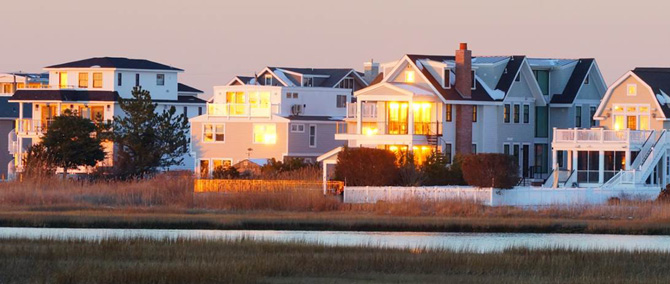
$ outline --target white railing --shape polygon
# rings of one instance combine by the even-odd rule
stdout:
[[[207,114],[211,116],[241,117],[270,117],[274,110],[274,114],[278,112],[278,105],[265,103],[263,104],[225,103],[207,103]]]
[[[361,112],[362,118],[377,118],[377,103],[375,102],[363,102],[361,106]],[[347,103],[347,118],[357,118],[357,104],[359,103]]]
[[[35,135],[40,134],[46,131],[46,127],[43,127],[41,120],[31,119],[16,119],[15,122],[16,123],[15,127],[15,131],[17,135]],[[47,126],[49,123],[47,121]]]
[[[645,142],[653,132],[648,130],[607,130],[600,128],[594,129],[554,129],[554,142],[563,143],[614,143],[618,142],[636,144],[641,144]]]
[[[636,171],[634,170],[626,170],[620,172],[621,174],[619,178],[619,183],[622,184],[634,184],[636,180]]]

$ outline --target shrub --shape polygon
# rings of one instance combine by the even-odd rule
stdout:
[[[416,166],[413,153],[411,151],[406,153],[400,153],[398,159],[399,169],[399,185],[404,186],[422,186],[425,180],[424,173]]]
[[[661,191],[658,196],[656,200],[660,202],[670,202],[670,184],[667,184],[665,188],[661,189]]]
[[[236,168],[231,166],[229,167],[217,166],[213,171],[212,175],[214,179],[235,179],[240,177],[240,173],[239,172]]]
[[[490,187],[506,189],[514,187],[519,182],[518,167],[518,163],[512,156],[503,154],[491,153],[484,153],[480,154],[472,154],[463,156],[462,167],[463,176],[468,185],[480,187]]]
[[[39,143],[40,144],[35,144],[29,147],[26,155],[24,159],[24,166],[25,170],[24,173],[26,177],[38,179],[45,178],[49,177],[55,174],[55,163],[52,155],[48,152],[43,144]]]
[[[443,155],[437,152],[433,152],[427,159],[425,163],[421,166],[421,170],[424,176],[424,180],[423,185],[433,186],[434,185],[465,185],[461,169],[461,164],[462,156],[457,154],[454,158],[450,166],[449,164],[449,160]]]
[[[386,150],[370,148],[353,148],[345,147],[338,155],[337,162],[334,175],[336,180],[344,181],[348,186],[382,186],[395,185],[398,177],[398,169],[396,165],[396,155],[392,152]]]

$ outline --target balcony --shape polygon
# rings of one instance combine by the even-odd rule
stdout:
[[[650,130],[606,130],[602,128],[596,128],[592,129],[554,129],[553,142],[554,147],[558,147],[563,149],[584,148],[601,148],[624,147],[634,149],[640,148],[653,134],[654,132]]]
[[[16,123],[15,128],[15,134],[22,136],[38,136],[46,132],[48,125],[54,120],[49,120],[45,121],[30,119],[16,119],[15,122]]]
[[[346,140],[355,141],[355,144],[362,145],[367,144],[390,145],[394,144],[403,145],[432,145],[436,143],[437,137],[442,136],[442,124],[439,122],[417,122],[413,124],[413,129],[409,130],[409,123],[379,122],[363,122],[359,134],[356,123],[350,123],[342,122],[337,124],[335,140]]]
[[[275,104],[261,104],[229,103],[207,103],[207,113],[209,116],[232,117],[270,117],[274,113],[278,113],[279,109],[279,105]]]
[[[361,106],[361,114],[363,119],[376,119],[377,117],[377,102],[364,102]],[[359,103],[347,103],[347,118],[357,118],[357,104]]]

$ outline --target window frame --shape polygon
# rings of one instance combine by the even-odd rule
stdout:
[[[317,148],[317,138],[318,132],[317,125],[315,124],[309,124],[308,129],[308,144],[310,148]],[[312,130],[313,128],[314,132],[312,134]]]
[[[449,67],[445,68],[444,67],[443,76],[443,87],[447,89],[450,89],[451,87],[451,68],[447,68]]]
[[[582,126],[582,107],[580,106],[575,106],[575,117],[574,115],[575,123],[575,127],[577,128],[581,128]]]
[[[117,75],[117,86],[122,86],[123,79],[122,74],[123,73],[117,73],[118,77]]]
[[[453,146],[451,142],[445,142],[445,151],[444,155],[447,160],[448,164],[451,164],[453,161]]]
[[[524,104],[523,107],[523,123],[525,124],[529,124],[530,122],[530,105],[528,104]]]
[[[103,73],[101,72],[93,72],[92,77],[92,88],[97,88],[95,89],[103,88],[104,81],[103,80]],[[99,80],[96,80],[96,75],[100,76],[99,77]],[[99,84],[96,84],[97,83]]]
[[[626,91],[627,96],[636,96],[637,94],[637,84],[631,83],[629,84],[627,84]],[[630,91],[632,86],[634,91],[632,94]]]
[[[141,86],[140,81],[141,78],[139,73],[136,73],[135,76],[135,87],[137,87]]]
[[[336,95],[336,108],[346,108],[347,102],[347,95],[338,95],[340,94]]]
[[[270,74],[265,74],[264,77],[264,85],[268,86],[272,86],[273,84],[273,76]],[[269,82],[268,84],[268,80],[269,78]]]
[[[453,118],[453,105],[451,104],[446,104],[445,115],[446,116],[445,118],[446,122],[452,122]]]
[[[279,140],[278,138],[277,140],[277,132],[278,134],[277,128],[277,124],[275,123],[253,123],[252,126],[252,144],[265,145],[276,145]],[[258,125],[262,125],[266,126],[266,127],[271,125],[274,126],[275,132],[274,130],[275,139],[274,143],[269,143],[264,141],[260,142],[256,141],[256,126]]]
[[[473,105],[472,118],[472,122],[475,123],[478,121],[478,109],[477,105]]]
[[[225,143],[226,137],[226,124],[224,123],[203,123],[202,126],[202,139],[203,143]],[[207,141],[206,136],[206,130],[205,130],[208,125],[212,125],[212,139],[211,141]],[[221,134],[223,139],[219,141],[218,139],[217,141],[217,126],[222,126],[222,132]]]
[[[520,105],[518,104],[514,104],[513,107],[513,123],[517,124],[520,123]]]
[[[503,117],[503,123],[511,123],[511,104],[504,104]]]
[[[87,72],[79,72],[78,75],[78,87],[81,88],[88,88],[89,84],[88,75],[90,74]],[[85,84],[82,84],[82,81],[85,81]],[[82,79],[82,77],[86,77]]]
[[[160,74],[156,74],[156,85],[159,86],[165,86],[165,74],[159,73]]]
[[[290,128],[290,132],[293,133],[304,133],[305,131],[305,124],[303,123],[291,123]],[[294,125],[296,129],[294,131]],[[303,129],[300,129],[301,128]]]

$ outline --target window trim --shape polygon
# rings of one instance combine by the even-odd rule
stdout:
[[[204,143],[210,143],[214,144],[219,143],[225,143],[226,139],[226,124],[224,123],[202,123],[202,137],[201,141]],[[205,129],[206,125],[212,125],[212,141],[206,141],[205,138]],[[221,141],[217,141],[216,138],[216,126],[219,125],[223,126],[223,140]]]
[[[277,145],[277,143],[279,140],[277,136],[278,136],[278,134],[277,123],[253,123],[252,126],[252,144],[261,145]],[[255,127],[257,125],[274,125],[275,129],[275,141],[274,143],[258,142],[254,139],[256,138]]]
[[[317,137],[318,132],[317,125],[315,124],[309,124],[308,129],[309,129],[308,136],[308,142],[309,148],[317,148]],[[312,135],[311,130],[313,126],[314,131],[313,138],[313,139],[314,142],[312,146]]]
[[[452,122],[453,120],[453,105],[451,104],[446,104],[445,114],[445,118],[446,122]]]
[[[453,145],[452,141],[446,141],[445,144],[444,149],[445,149],[449,149],[449,155],[448,164],[452,164],[453,162]],[[444,154],[446,155],[446,150]]]
[[[575,106],[575,113],[574,120],[574,124],[576,128],[581,128],[582,126],[582,107],[580,106]]]
[[[159,73],[160,74],[156,74],[156,85],[159,86],[165,86],[165,74]],[[161,75],[162,77],[162,83],[159,78]]]
[[[264,85],[267,86],[272,86],[273,84],[273,76],[270,74],[265,74],[264,77]],[[269,85],[268,82],[268,78],[269,80]]]
[[[303,123],[291,123],[289,128],[291,133],[304,133],[305,131],[305,124]],[[302,131],[301,129],[300,131],[298,126],[302,126]],[[296,126],[296,130],[293,129],[293,126]]]
[[[626,91],[627,96],[636,96],[637,94],[637,84],[631,83],[629,84],[627,84]],[[634,87],[634,93],[630,93],[630,87]]]
[[[511,104],[504,104],[503,117],[503,123],[507,123],[507,124],[511,123]]]
[[[89,73],[87,72],[79,72],[78,75],[78,88],[88,88],[89,84],[89,79],[88,81],[89,75],[88,77]],[[86,84],[84,85],[82,85],[82,75],[85,75],[85,80]]]
[[[102,72],[93,72],[92,75],[92,88],[94,88],[98,89],[103,88],[104,82],[104,77]],[[96,75],[98,75],[100,76],[99,85],[96,85]]]
[[[520,113],[520,104],[513,104],[513,123],[517,124],[521,122]]]
[[[524,124],[529,124],[530,122],[530,105],[528,104],[523,104],[523,108],[522,111],[523,115],[523,119],[522,120]]]
[[[444,88],[449,89],[451,88],[451,68],[447,67],[445,67],[443,71],[443,77],[444,75],[443,82],[443,86]]]
[[[336,108],[346,108],[347,102],[348,100],[347,95],[343,95],[340,94],[336,95]],[[340,107],[340,99],[343,98],[343,103]]]

